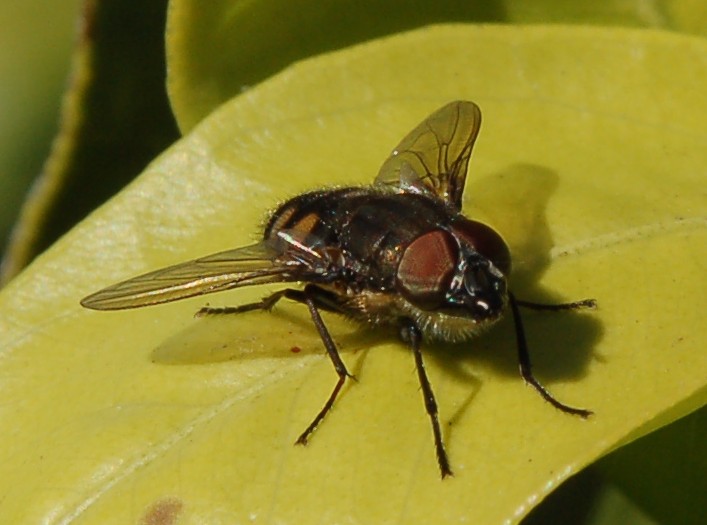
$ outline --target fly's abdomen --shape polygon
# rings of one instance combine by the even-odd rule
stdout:
[[[333,247],[339,246],[339,230],[338,219],[340,215],[339,204],[346,201],[354,195],[367,191],[360,188],[343,188],[345,189],[325,190],[312,192],[300,195],[287,201],[274,212],[265,228],[264,239],[274,238],[280,231],[293,233],[302,238],[309,238],[313,242]]]
[[[345,214],[346,220],[341,223],[340,238],[341,245],[353,258],[370,267],[370,277],[384,288],[391,287],[394,281],[400,259],[405,249],[414,239],[448,221],[444,208],[424,197],[406,194],[388,194],[374,193],[362,198],[351,199]]]

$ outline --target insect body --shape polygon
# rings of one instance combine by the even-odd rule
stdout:
[[[564,412],[586,417],[592,412],[567,406],[554,398],[533,376],[518,306],[549,310],[559,310],[594,306],[593,299],[558,305],[543,305],[517,300],[506,287],[511,268],[510,251],[498,232],[461,214],[461,202],[468,163],[481,121],[480,109],[472,102],[457,101],[440,108],[409,133],[383,164],[373,186],[318,190],[291,198],[272,214],[261,242],[251,246],[223,252],[138,276],[83,298],[82,306],[100,310],[124,309],[145,306],[250,285],[284,282],[305,282],[304,288],[285,288],[256,303],[230,308],[203,308],[198,314],[232,314],[255,310],[269,310],[283,297],[306,305],[339,378],[327,402],[296,442],[304,445],[332,406],[349,373],[320,315],[320,309],[337,313],[371,325],[393,325],[413,351],[426,409],[431,420],[438,462],[442,478],[452,473],[440,430],[436,401],[423,362],[421,347],[422,340],[465,341],[497,321],[510,306],[515,323],[521,376],[549,402]]]

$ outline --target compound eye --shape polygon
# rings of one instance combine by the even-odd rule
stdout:
[[[511,267],[511,258],[508,246],[500,235],[490,227],[482,223],[464,218],[455,222],[454,227],[454,231],[456,235],[465,240],[480,254],[488,259],[506,276],[510,275]]]
[[[397,283],[399,289],[407,299],[417,306],[426,309],[433,309],[441,305],[444,301],[457,265],[458,255],[457,243],[450,233],[443,230],[435,230],[419,237],[409,244],[405,250],[400,261],[397,272]]]

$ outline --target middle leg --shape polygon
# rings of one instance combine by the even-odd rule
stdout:
[[[322,340],[328,355],[332,362],[339,379],[322,409],[317,414],[311,423],[297,439],[296,444],[306,445],[310,436],[317,427],[332,408],[337,397],[347,378],[356,379],[353,375],[349,373],[328,330],[325,325],[319,311],[319,307],[326,304],[326,298],[321,295],[323,293],[315,286],[307,285],[297,298],[287,297],[303,303],[308,307],[312,320]]]

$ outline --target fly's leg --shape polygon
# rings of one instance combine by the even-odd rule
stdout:
[[[288,293],[299,292],[298,290],[289,289],[285,289],[276,292],[264,298],[260,301],[246,304],[235,307],[204,307],[196,312],[195,317],[201,317],[211,315],[223,315],[236,314],[259,310],[270,311],[281,298],[288,297]]]
[[[328,355],[332,362],[338,377],[338,381],[322,409],[318,413],[310,424],[298,438],[296,444],[306,445],[310,436],[331,409],[347,377],[356,380],[348,371],[338,352],[337,348],[328,331],[319,312],[318,307],[329,308],[323,291],[314,286],[309,285],[302,291],[297,291],[297,297],[287,294],[288,298],[304,303],[308,308],[313,322],[319,333]]]
[[[439,421],[437,403],[433,392],[432,387],[426,372],[421,350],[421,334],[419,328],[410,320],[404,320],[400,332],[402,340],[408,343],[413,351],[418,376],[422,390],[425,407],[431,421],[435,444],[435,448],[438,462],[442,478],[453,475],[443,441]]]
[[[250,303],[236,307],[214,308],[206,307],[199,310],[195,316],[235,314],[258,310],[270,311],[280,299],[285,298],[304,304],[308,307],[313,322],[321,338],[327,353],[333,364],[338,377],[338,381],[322,409],[318,413],[310,424],[298,438],[296,444],[306,445],[310,436],[331,409],[347,378],[356,379],[353,375],[349,373],[319,313],[319,309],[336,312],[340,311],[335,302],[325,291],[309,284],[304,290],[288,289],[281,290],[274,293],[258,302]]]
[[[517,305],[526,308],[545,311],[559,311],[580,309],[585,308],[592,309],[596,308],[596,300],[592,299],[586,299],[574,302],[554,304],[544,304],[514,299]]]
[[[595,306],[595,300],[587,300],[571,303],[556,305],[544,305],[516,300],[513,294],[509,293],[509,301],[513,317],[515,327],[520,374],[525,381],[536,389],[537,392],[548,402],[561,411],[584,418],[588,417],[594,413],[590,410],[572,407],[561,402],[554,397],[534,376],[532,372],[532,366],[528,350],[522,321],[519,310],[519,306],[545,310],[563,310]]]
[[[290,289],[282,289],[264,298],[260,301],[246,304],[235,307],[204,307],[196,312],[195,317],[202,317],[212,315],[224,315],[237,314],[259,310],[270,311],[280,299],[285,298],[306,304],[305,294],[302,290]],[[329,295],[324,291],[312,286],[313,292],[310,289],[310,294],[317,308],[336,313],[342,313],[332,296]]]

